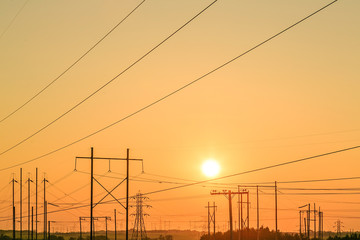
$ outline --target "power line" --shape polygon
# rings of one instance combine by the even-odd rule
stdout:
[[[325,153],[308,157],[281,163],[255,169],[241,172],[216,178],[200,181],[194,183],[190,183],[179,186],[162,189],[149,192],[142,194],[145,195],[150,195],[163,192],[174,190],[178,189],[192,186],[200,184],[214,181],[229,178],[236,176],[257,172],[270,169],[301,162],[330,155],[339,153],[356,149],[360,147],[360,146],[355,146],[357,147],[353,147],[339,150]],[[84,204],[86,205],[76,206],[60,210],[58,210],[47,212],[50,213],[54,213],[64,211],[66,211],[79,208],[87,207],[90,205],[88,204]],[[110,201],[105,201],[100,204],[102,204],[111,203],[109,202],[114,202],[115,200],[108,200]],[[117,200],[122,200],[126,198],[124,198],[118,198]],[[6,221],[4,220],[0,220],[0,222],[2,221]]]
[[[6,116],[0,120],[0,123],[4,121],[24,107],[33,100],[37,97],[58,80],[66,73],[71,69],[87,55],[98,45],[107,37],[121,24],[134,12],[147,0],[144,0],[141,2],[129,13],[120,21],[112,28],[99,40],[89,49],[74,62],[68,67],[59,75],[53,80],[38,92],[28,100],[19,107]]]
[[[299,24],[303,22],[338,1],[339,0],[335,0],[321,8],[286,28],[246,51],[228,61],[207,73],[196,79],[186,84],[172,92],[145,106],[118,120],[92,133],[73,142],[56,149],[40,156],[34,158],[11,166],[0,169],[2,171],[28,163],[50,155],[84,140],[101,132],[127,119],[132,117],[145,110],[153,106],[188,87],[217,71],[238,59],[282,34]],[[191,19],[171,35],[151,50],[141,58],[135,62],[114,78],[109,82],[85,99],[77,105],[64,114],[61,116],[63,116],[70,111],[87,99],[89,98],[123,73],[142,59],[149,54],[178,31],[198,16],[213,4],[218,0],[216,0],[209,5],[194,17]],[[0,154],[1,155],[19,145],[28,139],[36,134],[40,131],[34,134]],[[52,121],[55,122],[56,120]]]
[[[182,29],[194,20],[209,8],[216,2],[219,0],[215,0],[180,27],[163,40],[150,50],[118,74],[99,88],[75,105],[55,119],[29,136],[19,142],[11,147],[0,153],[0,156],[20,145],[36,135],[44,130],[71,112],[79,106],[95,95],[115,80],[134,66],[146,57],[167,41]]]
[[[30,0],[26,0],[23,5],[22,5],[18,11],[7,26],[4,30],[0,35],[0,39],[2,38],[11,26],[12,26],[16,19],[20,14],[28,2]],[[2,121],[2,120],[0,121],[1,123]]]
[[[356,147],[352,147],[335,151],[330,152],[322,154],[312,156],[295,160],[272,165],[252,170],[245,171],[238,173],[233,174],[222,177],[210,179],[209,180],[199,181],[198,182],[185,184],[181,186],[176,186],[174,187],[161,190],[157,190],[152,192],[146,193],[144,193],[144,195],[156,193],[175,189],[182,188],[199,184],[223,179],[242,175],[246,174],[274,168],[278,167],[292,164],[302,162],[313,159],[317,158],[331,155],[360,148],[360,146],[354,146]]]

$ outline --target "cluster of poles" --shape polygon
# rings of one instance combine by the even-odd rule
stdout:
[[[316,207],[314,202],[314,210],[311,210],[311,206],[310,203],[299,207],[299,234],[301,239],[310,239],[310,224],[312,220],[314,223],[314,231],[313,229],[314,236],[313,234],[314,239],[323,239],[323,213],[320,209],[320,206],[318,211],[317,209],[316,211]],[[318,215],[318,232],[317,229],[317,220],[316,216]],[[303,222],[304,230],[302,233],[302,223]],[[311,218],[311,213],[313,213],[313,218]],[[304,209],[302,208],[307,208],[308,209]]]
[[[238,212],[239,221],[238,219],[240,233],[239,236],[239,240],[243,239],[242,238],[242,231],[245,224],[246,224],[246,229],[249,230],[249,203],[250,205],[249,196],[249,191],[245,189],[239,189],[242,187],[248,187],[246,186],[238,186],[238,191],[225,190],[220,192],[216,191],[211,191],[210,195],[223,195],[228,198],[229,204],[229,214],[230,240],[233,240],[233,225],[232,202],[232,195],[238,195],[239,213]],[[212,222],[213,224],[213,239],[215,240],[215,236],[216,232],[215,227],[215,207],[216,209],[215,203],[211,207],[208,202],[208,234],[209,240],[211,239],[210,230]],[[278,227],[277,208],[277,183],[276,180],[274,186],[260,186],[263,187],[274,187],[275,191],[275,240],[279,239],[277,235],[278,231]],[[259,240],[259,185],[256,186],[257,204],[256,202],[257,208],[257,240]],[[247,216],[244,222],[243,217],[243,203],[245,203],[247,206]],[[243,202],[243,194],[247,196],[247,201]],[[211,208],[213,209],[213,213],[209,213]]]
[[[34,181],[30,178],[30,174],[25,182],[25,185],[27,182],[28,189],[27,193],[28,193],[27,201],[28,205],[27,224],[28,222],[27,233],[27,239],[29,240],[38,239],[38,193],[38,168],[36,168],[35,191],[35,214],[34,211],[34,206],[31,206],[31,185]],[[46,182],[48,182],[44,176],[42,181],[44,185],[43,200],[43,211],[44,223],[43,240],[50,239],[50,224],[55,221],[47,221],[47,211],[46,190]],[[20,168],[20,173],[19,186],[20,190],[19,213],[19,239],[22,240],[23,238],[23,181],[23,177],[22,168]],[[13,217],[12,224],[13,225],[12,230],[13,240],[17,239],[16,238],[16,218],[17,220],[16,213],[17,209],[15,205],[15,183],[19,182],[15,180],[14,176],[11,182],[12,184],[12,213]],[[35,230],[34,227],[34,221],[35,223]],[[34,214],[35,216],[35,222],[34,219]]]

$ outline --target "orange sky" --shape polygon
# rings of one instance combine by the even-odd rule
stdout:
[[[201,164],[208,158],[217,159],[222,168],[219,177],[349,147],[359,145],[360,91],[358,60],[360,56],[359,1],[349,0],[339,2],[265,45],[170,98],[94,136],[51,155],[21,166],[26,178],[29,171],[34,179],[36,166],[42,179],[44,173],[55,186],[49,187],[48,202],[62,203],[57,199],[89,182],[89,165],[84,159],[77,165],[79,172],[73,172],[75,156],[89,156],[90,147],[94,147],[95,155],[105,157],[125,157],[128,147],[132,157],[144,159],[145,174],[141,174],[139,163],[132,163],[131,174],[136,181],[131,182],[131,195],[140,191],[145,193],[207,178],[200,172]],[[25,143],[0,156],[0,168],[5,168],[40,156],[83,137],[116,121],[208,72],[325,5],[328,1],[240,1],[230,0],[217,2],[202,15],[142,61],[71,113]],[[0,33],[4,31],[0,40],[0,119],[18,107],[55,78],[87,50],[140,2],[126,1],[29,1],[10,26],[9,24],[25,1],[1,1],[0,6]],[[6,150],[56,118],[115,76],[205,7],[210,1],[159,1],[146,2],[85,58],[36,99],[8,119],[0,123],[0,152]],[[227,200],[221,196],[210,196],[209,191],[247,183],[352,177],[359,176],[359,149],[305,162],[216,181],[229,184],[222,188],[210,183],[205,186],[196,186],[149,195],[149,203],[154,207],[148,210],[148,228],[160,228],[160,222],[172,221],[171,228],[190,229],[191,221],[201,221],[191,228],[202,230],[207,213],[205,207],[208,201],[217,203],[220,231],[228,218]],[[291,195],[287,187],[316,188],[357,188],[360,180],[347,180],[315,183],[279,184],[279,230],[284,231],[298,231],[298,206],[313,202],[324,210],[324,230],[332,230],[335,220],[340,219],[347,230],[358,229],[359,200],[357,194],[325,195]],[[1,221],[11,215],[11,189],[9,183],[13,172],[19,179],[19,166],[0,172],[0,228],[10,228],[11,221]],[[272,190],[260,189],[261,224],[274,228],[274,199]],[[60,231],[72,226],[77,230],[78,217],[89,215],[88,207],[51,215]],[[109,163],[98,161],[94,172],[112,177],[123,177],[125,164],[112,163],[112,173],[107,173]],[[63,205],[84,200],[88,204],[89,186],[61,200]],[[95,209],[95,215],[112,215],[114,207],[125,213],[117,204],[108,204]],[[255,190],[250,188],[251,198],[250,226],[255,227]],[[110,188],[117,184],[118,179],[101,177],[101,181]],[[116,193],[119,198],[124,196],[125,189],[123,185]],[[49,211],[59,209],[49,205]],[[97,185],[95,190],[98,194],[101,190]],[[68,177],[57,183],[64,176]]]

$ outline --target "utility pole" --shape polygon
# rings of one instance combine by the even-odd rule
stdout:
[[[77,159],[90,159],[91,161],[91,176],[90,204],[90,240],[93,240],[93,229],[94,225],[92,224],[93,216],[93,208],[94,208],[100,203],[109,195],[114,198],[114,200],[118,202],[126,211],[126,240],[128,240],[128,223],[129,217],[128,219],[129,197],[129,169],[130,161],[140,161],[143,163],[143,159],[130,159],[129,154],[129,149],[127,149],[127,157],[125,158],[118,158],[98,157],[94,157],[93,152],[93,148],[91,148],[91,157],[76,157],[75,160],[75,171],[76,169],[76,163]],[[95,178],[94,177],[93,170],[94,172],[93,165],[93,161],[95,160],[110,160],[108,161],[115,160],[125,160],[127,163],[126,169],[127,171],[127,177],[116,186],[110,191],[109,191]],[[126,206],[123,205],[111,192],[113,191],[125,181],[126,179]],[[107,193],[102,199],[95,204],[93,204],[93,180],[95,180]],[[109,167],[109,171],[111,171],[110,169]],[[143,164],[142,165],[143,168]]]
[[[307,233],[309,240],[310,238],[310,216],[311,218],[310,211],[311,211],[310,206],[310,202],[308,205],[307,217],[308,215],[307,220],[307,226],[308,224],[307,229]]]
[[[316,207],[314,202],[314,238],[315,240],[317,235],[316,234]]]
[[[22,168],[20,168],[20,240],[22,240]]]
[[[242,224],[242,217],[241,213],[242,215],[242,205],[240,207],[240,195],[241,197],[242,198],[242,196],[240,193],[238,196],[238,229],[239,231],[238,236],[238,240],[241,240],[241,236]],[[238,186],[238,191],[240,191],[240,186]],[[241,204],[242,204],[242,200],[241,198]],[[241,217],[240,216],[241,214]]]
[[[229,202],[229,216],[230,234],[230,240],[233,240],[233,226],[232,209],[232,195],[239,194],[248,194],[248,191],[244,191],[233,192],[230,190],[224,190],[221,192],[219,192],[215,190],[214,190],[209,193],[212,195],[223,195],[228,198]]]
[[[91,185],[90,202],[90,240],[93,240],[93,147],[91,147],[91,179],[90,181]]]
[[[260,236],[259,227],[259,194],[258,185],[257,187],[257,240],[259,240],[259,234]]]
[[[322,240],[322,230],[323,232],[322,225],[322,213],[320,209],[320,208],[319,206],[319,210],[318,212],[319,216],[319,220],[318,223],[319,221],[318,225],[319,223],[319,229],[318,227],[319,231],[318,234],[318,238]]]
[[[116,209],[114,209],[114,234],[115,240],[117,240],[117,235],[116,220]]]
[[[17,239],[16,238],[15,233],[16,235],[16,226],[15,217],[16,219],[15,210],[15,182],[18,182],[15,179],[15,174],[13,174],[13,178],[11,182],[12,182],[12,204],[13,220],[13,240]]]
[[[28,183],[28,240],[30,240],[30,221],[31,223],[30,218],[31,218],[30,213],[30,191],[31,193],[30,188],[30,184],[32,181],[30,178],[30,174],[29,172],[28,179],[26,182]]]
[[[128,240],[128,229],[129,215],[129,211],[128,213],[129,207],[129,149],[127,149],[127,158],[126,156],[127,169],[126,186],[126,217],[126,240]]]
[[[79,240],[82,240],[82,230],[81,223],[82,217],[79,217],[79,224],[80,232],[79,230],[80,237],[79,235]]]
[[[279,239],[278,238],[278,231],[277,216],[277,183],[275,180],[275,240]]]
[[[35,239],[33,238],[33,234],[34,230],[33,232],[34,228],[33,224],[34,210],[32,205],[31,212],[32,212],[31,215],[31,240]]]
[[[36,200],[35,207],[35,217],[36,215],[35,220],[35,239],[37,240],[38,226],[38,168],[36,168],[36,197],[35,202]]]
[[[216,228],[215,229],[216,224],[215,219],[215,214],[216,208],[215,203],[214,201],[213,206],[210,206],[210,204],[208,201],[208,206],[205,208],[208,208],[208,239],[210,240],[211,238],[211,223],[213,223],[213,239],[215,240]],[[211,214],[210,209],[212,209],[212,213]]]
[[[105,223],[106,233],[105,238],[106,236],[105,240],[108,240],[108,233],[107,228],[108,230],[107,226],[107,222],[108,218],[110,220],[112,219],[109,217],[105,217]]]
[[[45,173],[44,176],[43,181],[42,181],[44,186],[43,195],[43,199],[44,203],[43,201],[44,209],[44,240],[46,240],[47,234],[47,209],[46,192],[46,182],[48,182],[45,176]]]
[[[302,239],[301,224],[301,219],[302,221],[301,214],[301,210],[299,210],[299,235],[300,239]]]

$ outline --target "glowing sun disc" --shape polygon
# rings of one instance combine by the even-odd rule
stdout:
[[[218,163],[214,160],[208,160],[204,162],[202,166],[202,172],[208,177],[212,177],[216,176],[219,172],[220,171],[220,167]]]

